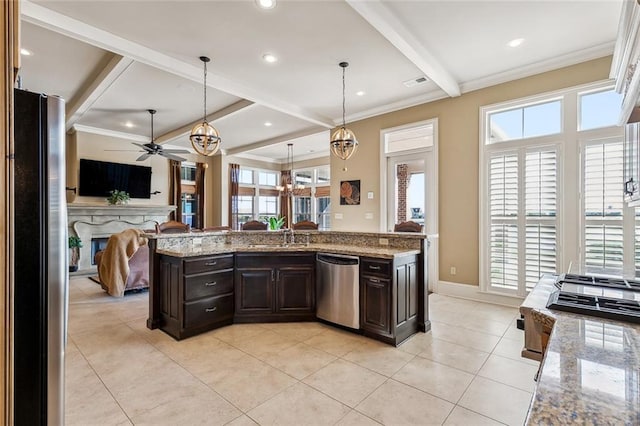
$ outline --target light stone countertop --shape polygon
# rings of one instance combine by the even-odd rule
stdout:
[[[549,295],[555,288],[551,279],[542,279],[523,303],[555,321],[527,418],[526,425],[573,425],[577,424],[612,425],[640,425],[640,324],[629,323],[546,309],[546,303]]]
[[[315,244],[295,244],[286,246],[270,244],[236,245],[197,246],[179,250],[161,249],[157,249],[156,253],[177,257],[190,257],[208,255],[213,255],[231,253],[258,252],[319,252],[328,253],[392,259],[404,255],[416,255],[421,254],[419,250],[359,246],[353,245]]]

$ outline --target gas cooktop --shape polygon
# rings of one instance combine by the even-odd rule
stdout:
[[[547,304],[547,308],[569,312],[635,323],[640,323],[640,302],[636,300],[619,299],[593,295],[587,295],[570,293],[562,291],[556,291],[551,294]]]
[[[548,299],[547,308],[623,321],[640,323],[640,281],[636,281],[598,276],[593,276],[570,274],[560,274],[557,279],[555,285],[558,291],[552,293]]]
[[[640,281],[622,279],[599,276],[597,276],[570,274],[566,273],[567,274],[560,274],[556,281],[556,286],[561,289],[561,284],[566,283],[595,286],[612,288],[624,290],[639,291],[640,293]]]

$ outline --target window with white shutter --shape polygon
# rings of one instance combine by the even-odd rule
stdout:
[[[507,295],[523,296],[536,285],[543,274],[564,272],[640,276],[640,216],[623,203],[623,129],[615,125],[619,112],[619,97],[609,83],[602,82],[533,96],[481,108],[480,174],[480,287],[482,291],[492,291]]]
[[[498,290],[509,290],[520,293],[530,289],[536,284],[543,273],[552,273],[557,270],[556,257],[557,246],[556,217],[557,192],[556,187],[557,165],[557,153],[555,147],[523,148],[507,153],[496,153],[491,155],[489,167],[489,187],[490,231],[489,235],[490,267],[490,288]]]
[[[546,149],[526,152],[525,180],[526,244],[525,253],[526,289],[530,290],[538,281],[543,273],[553,273],[557,271],[557,234],[556,230],[557,210],[557,153],[555,149]]]
[[[518,285],[518,153],[498,154],[491,157],[489,175],[490,223],[490,283],[491,287],[503,288],[517,290]]]
[[[583,238],[583,263],[585,272],[614,275],[622,275],[624,262],[623,229],[623,145],[622,141],[604,141],[590,142],[584,147],[583,162],[583,195],[584,215]]]

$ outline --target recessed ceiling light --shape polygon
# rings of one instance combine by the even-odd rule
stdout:
[[[21,55],[27,56],[31,56],[32,54],[32,52],[27,49],[23,48],[21,48],[20,51]]]
[[[132,122],[128,121],[124,123],[125,127],[129,128],[133,128],[134,126],[134,124]]]
[[[507,43],[508,46],[514,48],[520,46],[524,41],[524,39],[522,38],[517,38],[512,40]]]
[[[367,93],[364,91],[359,91],[355,93],[357,94],[355,95],[359,96],[363,96]]]
[[[260,8],[265,9],[271,9],[275,7],[276,5],[276,0],[256,0],[256,3]]]
[[[268,127],[272,126],[272,123],[267,121],[267,122],[264,123],[265,126]]]
[[[266,53],[262,56],[264,61],[270,63],[274,63],[278,60],[276,56],[270,53]]]

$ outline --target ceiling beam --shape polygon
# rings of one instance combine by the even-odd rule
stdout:
[[[227,117],[253,105],[254,105],[254,102],[244,99],[238,101],[207,116],[207,121],[211,123],[224,117]],[[156,143],[161,144],[187,135],[195,125],[202,122],[202,120],[196,121],[173,130],[160,136],[156,139]]]
[[[66,130],[69,131],[73,126],[124,72],[134,61],[131,59],[115,54],[108,53],[111,58],[106,65],[102,69],[97,76],[90,76],[81,89],[67,105],[66,110]]]
[[[407,28],[380,0],[346,0],[346,2],[374,28],[394,46],[430,79],[451,97],[460,96],[461,92],[459,85],[453,77],[411,32]]]
[[[299,138],[315,134],[325,130],[325,128],[318,126],[314,126],[314,127],[302,130],[279,136],[239,147],[227,149],[224,154],[231,155],[235,155],[256,149],[285,142]],[[327,138],[327,145],[329,141]]]
[[[197,65],[181,61],[175,58],[82,22],[26,0],[21,0],[21,7],[22,19],[33,24],[81,41],[100,48],[134,60],[186,79],[202,83],[202,65],[194,58]],[[331,119],[318,114],[313,111],[272,96],[259,89],[234,81],[209,70],[207,76],[208,87],[216,89],[238,97],[246,99],[266,107],[326,128],[332,128],[336,125]]]

